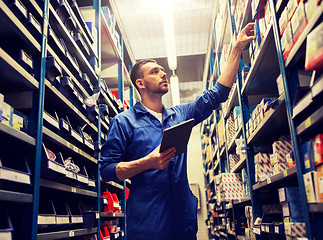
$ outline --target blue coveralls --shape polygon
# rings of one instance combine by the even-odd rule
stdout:
[[[127,232],[128,240],[190,240],[196,239],[197,227],[197,199],[190,190],[187,178],[187,152],[173,158],[168,166],[163,170],[157,170],[153,169],[145,171],[131,178],[132,182],[130,190],[129,198],[127,202]],[[230,89],[218,83],[211,89],[206,91],[193,102],[188,104],[179,105],[168,109],[163,108],[162,119],[162,125],[158,119],[148,112],[140,102],[136,103],[133,107],[122,113],[117,115],[111,122],[106,143],[102,146],[101,155],[103,161],[101,167],[101,176],[104,181],[118,181],[115,170],[117,165],[120,161],[130,161],[139,159],[147,155],[155,149],[161,142],[163,130],[177,124],[192,118],[195,118],[195,125],[206,119],[219,104],[227,99]]]

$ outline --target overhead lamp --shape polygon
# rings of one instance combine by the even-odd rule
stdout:
[[[175,38],[174,24],[172,7],[171,5],[171,1],[166,1],[162,4],[164,4],[164,9],[162,10],[163,14],[163,21],[164,31],[166,46],[168,65],[171,70],[175,70],[177,67],[176,51]]]
[[[179,105],[180,103],[180,96],[179,87],[179,83],[177,75],[173,74],[170,78],[171,93],[172,95],[173,106]]]

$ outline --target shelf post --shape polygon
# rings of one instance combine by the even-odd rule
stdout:
[[[34,174],[33,197],[33,203],[32,224],[31,239],[36,240],[38,231],[38,217],[39,205],[40,183],[40,177],[42,145],[43,123],[44,100],[45,96],[45,86],[46,64],[47,50],[47,46],[49,19],[49,0],[44,0],[43,21],[41,55],[40,75],[39,84],[39,91],[38,112],[36,140],[36,150],[35,167]]]

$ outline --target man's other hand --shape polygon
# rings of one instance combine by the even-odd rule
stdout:
[[[239,34],[237,38],[236,44],[235,42],[237,48],[241,51],[247,47],[250,41],[255,40],[254,31],[254,27],[255,23],[249,23],[249,24],[245,26]]]

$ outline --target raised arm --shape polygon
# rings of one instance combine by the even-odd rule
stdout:
[[[238,36],[237,39],[232,48],[232,50],[229,56],[227,64],[224,70],[218,80],[218,82],[227,87],[231,88],[233,84],[235,81],[239,66],[240,59],[241,53],[244,48],[246,48],[250,41],[254,40],[255,39],[254,34],[254,23],[249,23],[241,32]]]

